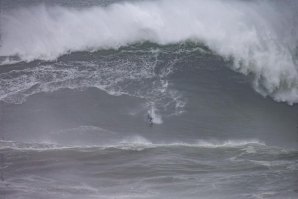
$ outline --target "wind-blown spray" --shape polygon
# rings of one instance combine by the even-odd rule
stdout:
[[[4,12],[2,19],[0,57],[13,57],[28,62],[36,59],[47,60],[56,60],[59,56],[76,51],[93,51],[101,49],[117,48],[139,42],[148,41],[157,43],[161,45],[189,41],[203,43],[216,53],[229,60],[233,60],[233,69],[247,75],[254,76],[254,87],[260,94],[272,96],[276,101],[284,101],[290,104],[298,102],[297,40],[298,42],[296,4],[290,1],[282,5],[273,1],[257,1],[189,0],[185,1],[171,0],[163,0],[161,1],[153,1],[116,3],[105,7],[93,7],[81,9],[58,7],[37,6]]]

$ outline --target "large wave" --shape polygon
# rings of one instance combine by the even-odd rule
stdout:
[[[28,62],[36,59],[47,60],[55,60],[60,56],[75,51],[92,51],[100,49],[116,48],[134,43],[146,41],[154,42],[161,45],[189,41],[203,43],[216,53],[233,62],[233,69],[245,74],[254,77],[254,86],[259,93],[272,96],[276,101],[284,101],[290,104],[298,102],[298,71],[297,67],[298,19],[296,12],[298,7],[295,1],[286,0],[281,3],[270,1],[254,1],[214,0],[210,1],[200,0],[162,0],[158,1],[129,2],[115,3],[105,7],[96,6],[88,8],[72,8],[47,6],[43,5],[4,11],[1,17],[1,29],[0,58],[4,57],[6,61],[12,57]]]

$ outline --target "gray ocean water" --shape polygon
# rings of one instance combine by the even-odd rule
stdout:
[[[297,1],[285,1],[197,0],[116,1],[102,0],[75,1],[65,0],[0,0],[0,182],[0,199],[44,199],[141,198],[259,199],[294,199],[298,197],[298,33]]]

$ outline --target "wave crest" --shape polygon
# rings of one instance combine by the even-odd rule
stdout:
[[[1,38],[0,57],[5,58],[3,63],[7,63],[7,58],[15,57],[19,60],[30,61],[37,59],[46,60],[55,60],[60,56],[75,51],[92,51],[100,49],[116,48],[138,42],[149,41],[164,44],[177,43],[189,40],[206,44],[211,50],[228,59],[232,58],[234,64],[232,68],[246,75],[251,75],[255,78],[254,85],[259,93],[272,96],[276,101],[284,101],[290,104],[298,102],[298,74],[297,63],[298,23],[296,10],[297,6],[294,1],[288,1],[282,6],[273,1],[231,1],[215,0],[211,1],[197,0],[180,1],[176,0],[116,3],[105,7],[95,7],[80,9],[57,7],[38,6],[7,11],[1,16]]]
[[[174,148],[178,147],[201,148],[211,149],[222,148],[231,148],[246,149],[247,146],[267,146],[265,143],[258,140],[232,140],[220,141],[212,140],[214,141],[206,140],[198,140],[194,142],[190,143],[184,142],[173,142],[167,143],[165,142],[155,143],[141,136],[129,136],[131,137],[126,137],[114,142],[114,143],[99,145],[69,145],[63,146],[53,143],[55,142],[39,143],[21,143],[10,141],[0,140],[0,145],[1,145],[0,149],[30,150],[52,150],[75,149],[93,149],[98,150],[98,149],[102,150],[111,149],[129,150],[133,150],[140,151],[145,149],[160,148]]]

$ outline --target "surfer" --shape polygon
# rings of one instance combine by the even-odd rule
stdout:
[[[152,117],[148,112],[147,117],[148,124],[151,128],[153,125],[153,118]]]

